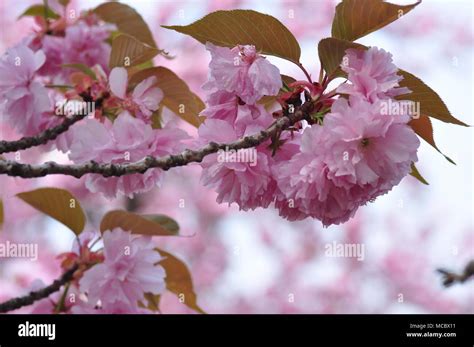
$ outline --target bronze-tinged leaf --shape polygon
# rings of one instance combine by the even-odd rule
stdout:
[[[151,125],[153,129],[161,129],[162,127],[162,119],[163,107],[160,105],[158,109],[159,110],[154,111],[151,116],[150,118],[151,122]]]
[[[353,41],[385,26],[398,19],[410,11],[419,4],[421,0],[409,5],[399,5],[393,4],[380,0],[344,0],[337,5],[335,14],[332,25],[332,37],[350,41]]]
[[[143,308],[145,308],[154,312],[160,312],[159,305],[161,299],[161,295],[156,295],[152,293],[148,292],[144,293],[145,301],[146,299],[145,304],[143,302],[139,302],[139,306]]]
[[[62,223],[72,230],[78,236],[84,229],[86,218],[81,206],[79,202],[71,193],[66,190],[55,188],[41,188],[31,191],[17,194],[18,197],[33,207]]]
[[[127,5],[116,2],[108,2],[100,5],[93,10],[100,18],[107,22],[115,24],[120,31],[133,37],[137,40],[152,47],[157,48],[151,32],[148,26],[141,16],[134,9]]]
[[[408,123],[418,135],[433,147],[447,159],[450,163],[455,164],[453,160],[441,152],[437,146],[434,140],[433,129],[431,121],[428,116],[422,114],[419,118],[413,119]]]
[[[319,42],[318,47],[318,52],[322,67],[328,76],[335,77],[341,77],[345,75],[345,74],[340,67],[340,65],[347,49],[351,48],[360,49],[367,49],[368,47],[360,44],[345,40],[334,38],[324,38]]]
[[[221,11],[217,11],[209,14],[197,21],[187,26],[163,26],[164,28],[171,29],[190,36],[202,43],[210,42],[219,46],[233,47],[240,44],[244,45],[247,44],[254,45],[260,53],[276,56],[293,62],[298,64],[300,59],[301,51],[300,47],[296,39],[293,35],[280,21],[273,17],[253,10],[239,10]]]
[[[411,170],[410,175],[416,178],[417,180],[426,185],[430,185],[429,184],[425,179],[419,172],[414,163],[413,162],[411,166],[412,172]]]
[[[175,220],[168,216],[161,214],[143,214],[142,217],[160,225],[162,227],[166,229],[171,233],[176,235],[179,234],[180,229],[179,225]]]
[[[296,81],[296,79],[292,77],[287,75],[281,74],[281,78],[282,78],[283,85],[288,85]]]
[[[130,35],[124,34],[120,34],[113,39],[109,63],[109,68],[120,67],[129,67],[144,63],[148,61],[160,53],[160,50],[139,41]]]
[[[24,11],[18,18],[19,19],[25,16],[38,16],[49,19],[57,19],[61,17],[53,11],[50,7],[46,8],[45,7],[45,6],[41,4],[36,4],[38,5],[33,5]]]
[[[157,248],[156,249],[164,259],[157,263],[165,268],[166,274],[165,280],[167,289],[178,296],[178,297],[185,305],[199,313],[206,313],[197,305],[197,296],[194,290],[191,274],[185,263],[176,257],[169,253]]]
[[[199,116],[200,112],[205,108],[205,105],[201,99],[189,89],[186,83],[173,72],[165,67],[155,67],[146,69],[140,71],[131,76],[130,83],[132,86],[151,76],[155,76],[158,79],[156,85],[163,91],[164,95],[162,102],[162,104],[173,112],[179,117],[191,124],[197,127],[204,121],[204,117]]]
[[[406,87],[413,92],[396,97],[399,100],[409,100],[420,103],[420,109],[421,113],[433,118],[435,118],[444,122],[465,126],[469,126],[468,125],[452,116],[447,107],[438,94],[417,77],[406,71],[399,69],[399,75],[403,76],[403,80],[400,81],[400,87]]]
[[[177,232],[175,228],[168,229],[169,225],[165,223],[162,226],[158,220],[151,220],[143,216],[133,213],[121,210],[114,210],[105,214],[100,225],[100,230],[102,233],[108,230],[112,230],[115,228],[120,228],[129,231],[133,234],[152,236],[176,236]]]

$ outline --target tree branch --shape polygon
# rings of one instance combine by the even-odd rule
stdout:
[[[63,274],[59,279],[55,280],[52,284],[37,291],[30,292],[30,293],[22,297],[14,298],[0,304],[0,313],[4,313],[21,308],[21,307],[28,306],[32,304],[36,301],[47,298],[48,296],[57,291],[64,285],[68,282],[72,280],[74,272],[79,268],[77,264]]]
[[[66,117],[62,123],[54,127],[45,130],[37,135],[29,137],[22,137],[21,139],[14,141],[0,141],[0,154],[11,152],[14,152],[45,144],[51,140],[55,139],[61,134],[67,131],[72,125],[86,117],[89,113],[84,111],[74,114],[69,117]],[[89,91],[80,94],[84,102],[94,103],[94,109],[100,108],[108,95],[101,96],[96,100],[93,99]]]
[[[45,130],[39,134],[31,137],[22,137],[21,139],[14,141],[0,141],[0,154],[5,153],[18,151],[45,144],[49,141],[57,138],[61,134],[67,131],[72,125],[81,120],[87,116],[87,114],[76,114],[70,117],[66,117],[62,123],[54,127]]]
[[[187,149],[179,154],[157,158],[150,156],[136,162],[121,164],[116,164],[106,163],[102,164],[92,161],[86,163],[66,165],[53,162],[47,162],[43,164],[36,165],[19,163],[14,161],[0,160],[0,174],[5,174],[9,176],[28,178],[42,177],[54,174],[62,174],[79,178],[86,174],[99,174],[105,177],[115,177],[138,173],[143,173],[152,168],[160,168],[165,171],[175,167],[184,166],[193,162],[201,162],[205,156],[216,152],[220,150],[236,150],[254,147],[259,145],[279,132],[286,129],[306,117],[313,109],[313,103],[309,101],[296,109],[294,113],[284,115],[265,130],[251,136],[247,136],[234,142],[222,144],[212,142],[198,150],[193,150]]]
[[[443,275],[443,286],[448,287],[456,283],[463,283],[465,282],[472,277],[474,277],[474,260],[471,260],[465,267],[463,271],[464,272],[460,274],[443,269],[437,269],[437,271]]]

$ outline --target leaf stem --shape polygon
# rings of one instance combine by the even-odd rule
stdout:
[[[62,295],[59,301],[56,306],[54,311],[55,313],[59,313],[63,311],[65,308],[65,302],[68,291],[70,287],[71,282],[67,282],[65,285],[65,287]]]
[[[301,63],[297,63],[297,64],[303,72],[305,75],[307,79],[310,83],[313,83],[310,75],[308,72]]]

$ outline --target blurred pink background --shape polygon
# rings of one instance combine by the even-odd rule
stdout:
[[[418,168],[431,185],[425,186],[408,176],[389,194],[360,209],[355,218],[343,225],[324,229],[318,221],[289,222],[280,218],[273,209],[241,212],[234,206],[218,205],[215,201],[216,194],[199,184],[200,167],[196,165],[175,169],[167,175],[164,185],[131,201],[122,198],[110,201],[84,190],[82,180],[55,176],[31,180],[0,177],[0,195],[5,207],[5,222],[0,234],[0,242],[38,242],[39,260],[0,258],[0,301],[26,293],[36,278],[48,283],[61,274],[56,254],[70,250],[74,236],[67,228],[31,208],[14,196],[18,192],[49,186],[70,189],[79,199],[88,216],[89,229],[97,229],[102,215],[111,209],[128,208],[138,212],[167,214],[179,221],[184,238],[154,238],[158,245],[184,259],[191,269],[200,306],[209,313],[474,313],[474,281],[445,289],[435,269],[439,267],[460,271],[467,261],[474,258],[473,163],[473,133],[471,129],[446,124],[433,120],[435,138],[440,149],[456,161],[458,166],[451,165],[425,142],[420,148]],[[473,3],[467,1],[425,1],[409,14],[387,27],[360,40],[363,44],[382,47],[393,53],[396,65],[418,76],[439,93],[456,118],[473,125]],[[161,24],[188,24],[217,9],[249,8],[275,16],[294,33],[302,46],[302,62],[313,75],[318,75],[317,41],[329,35],[336,1],[177,1],[141,0],[124,2],[134,7],[150,25],[158,45],[177,57],[173,60],[156,59],[155,63],[170,68],[189,83],[193,91],[203,96],[200,86],[205,82],[210,58],[204,47],[192,38],[161,28]],[[30,18],[16,19],[33,1],[0,1],[1,53],[31,32],[34,23]],[[365,256],[363,262],[353,258],[334,258],[325,256],[325,245],[334,241],[364,244]],[[22,151],[21,162],[66,161],[58,152],[46,153],[36,150]],[[190,313],[172,294],[164,296],[162,311],[166,313]],[[270,57],[283,73],[301,79],[303,73],[290,63]],[[71,7],[80,10],[96,7],[101,1],[73,1]],[[14,139],[19,136],[2,124],[1,139]],[[182,122],[182,127],[195,136],[195,130]],[[170,116],[170,121],[179,122],[176,117]],[[31,312],[31,307],[20,311]]]

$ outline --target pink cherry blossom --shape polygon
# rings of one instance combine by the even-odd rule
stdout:
[[[411,92],[406,87],[399,88],[399,82],[404,78],[397,74],[398,70],[397,66],[392,61],[392,55],[384,50],[376,47],[372,47],[367,50],[355,49],[347,49],[341,65],[342,70],[348,74],[348,78],[351,84],[342,84],[337,90],[338,92],[353,95],[362,95],[368,100],[372,102],[379,98],[393,97]]]
[[[67,80],[67,72],[73,70],[66,70],[60,66],[66,64],[79,63],[91,67],[95,65],[99,65],[107,72],[111,48],[105,41],[115,27],[115,25],[91,23],[81,19],[66,28],[64,37],[45,35],[42,42],[42,48],[47,56],[46,63],[40,72],[43,75],[55,77],[55,75],[62,72],[66,72],[66,75],[59,75],[62,79]]]
[[[131,96],[127,96],[128,74],[126,69],[121,67],[117,67],[111,70],[109,78],[110,89],[115,96],[122,100],[122,107],[128,110],[139,118],[149,121],[153,111],[158,110],[159,104],[163,98],[164,94],[160,88],[154,86],[157,82],[157,78],[154,76],[149,77],[140,82],[134,89]]]
[[[263,105],[255,104],[257,105],[240,104],[237,97],[231,93],[223,91],[218,91],[209,95],[206,107],[200,114],[208,119],[218,119],[223,120],[232,125],[235,130],[238,137],[242,137],[244,133],[251,135],[253,134],[246,128],[250,127],[265,128],[271,124],[273,120],[270,114],[265,109]]]
[[[407,114],[395,115],[387,115],[381,112],[384,101],[378,101],[373,105],[359,97],[351,97],[349,102],[344,99],[337,100],[332,108],[332,112],[325,117],[324,126],[331,134],[331,148],[326,154],[324,160],[330,171],[329,178],[341,186],[348,186],[355,184],[362,186],[369,185],[376,187],[390,189],[399,183],[403,177],[410,172],[411,163],[417,161],[416,153],[420,142],[412,128],[406,124],[411,119]]]
[[[263,145],[256,148],[242,149],[234,153],[235,157],[225,156],[225,151],[210,155],[204,158],[202,165],[203,170],[201,179],[204,185],[214,188],[218,192],[217,202],[230,204],[237,203],[240,209],[245,210],[254,209],[258,207],[266,207],[272,202],[276,184],[271,175],[271,164],[272,160],[269,152]],[[232,124],[226,121],[218,119],[208,119],[199,129],[199,134],[200,138],[208,141],[224,142],[230,142],[239,138],[237,133]],[[258,130],[254,126],[246,128],[251,133]],[[248,160],[233,160],[230,158],[240,158],[248,158]],[[228,151],[226,152],[232,154],[233,152]]]
[[[185,132],[177,128],[165,127],[161,129],[153,129],[142,120],[132,117],[127,111],[123,111],[112,124],[107,118],[103,123],[93,119],[87,119],[72,129],[70,153],[69,158],[77,163],[81,163],[92,160],[99,162],[123,163],[139,161],[149,155],[158,157],[176,153],[183,149],[183,145],[181,141],[188,138]],[[147,192],[160,183],[164,173],[159,169],[151,169],[142,174],[135,174],[106,178],[99,175],[88,175],[85,182],[87,188],[92,192],[101,192],[108,198],[114,198],[118,193],[131,197],[136,193]]]
[[[165,271],[163,267],[155,264],[163,258],[154,250],[154,246],[149,237],[139,237],[133,238],[130,232],[125,231],[119,228],[103,232],[104,252],[104,262],[94,266],[85,272],[79,283],[80,291],[86,293],[89,306],[93,307],[100,303],[101,308],[107,312],[114,311],[120,308],[119,312],[136,311],[138,301],[144,300],[144,293],[162,294],[165,289]]]
[[[224,91],[217,91],[210,94],[206,101],[206,108],[200,114],[208,119],[217,119],[226,120],[230,122],[234,122],[237,115],[238,107],[239,106],[238,97],[234,94],[230,92]]]
[[[24,135],[32,135],[37,133],[49,120],[42,114],[52,110],[47,89],[39,82],[35,78],[36,72],[45,63],[45,54],[41,51],[34,52],[25,45],[20,44],[8,50],[0,59],[0,70],[2,78],[0,80],[0,92],[4,98],[4,102],[0,106],[3,116],[13,127]]]
[[[209,90],[214,89],[234,93],[247,104],[255,104],[259,99],[265,95],[276,95],[281,87],[282,83],[280,73],[277,67],[273,65],[266,59],[257,53],[255,47],[249,45],[241,46],[237,46],[231,49],[229,48],[216,46],[208,42],[205,47],[211,52],[212,58],[210,64],[210,76],[209,81],[202,87]]]
[[[346,221],[353,216],[358,206],[351,198],[347,190],[335,186],[331,181],[327,179],[327,169],[322,162],[312,156],[307,154],[299,153],[289,161],[280,163],[280,165],[274,167],[274,174],[278,184],[280,194],[277,194],[275,205],[278,209],[281,216],[293,221],[311,217],[320,220],[324,225],[339,224]]]
[[[58,82],[66,79],[66,77],[63,73],[64,69],[60,66],[65,63],[63,63],[63,56],[64,42],[65,38],[56,36],[49,35],[45,35],[40,42],[34,37],[29,38],[32,40],[28,45],[33,49],[41,49],[45,53],[46,57],[46,61],[39,70],[38,73],[43,76],[52,76],[57,78]],[[59,78],[55,77],[59,76]]]
[[[353,215],[358,207],[387,192],[400,182],[410,171],[411,164],[417,161],[417,152],[419,141],[415,133],[407,124],[410,118],[407,114],[397,115],[386,115],[381,113],[382,101],[372,104],[357,96],[351,96],[349,102],[341,98],[334,103],[330,112],[325,116],[323,126],[314,125],[305,129],[302,138],[300,152],[288,161],[276,165],[273,170],[281,194],[277,198],[277,207],[282,215],[291,220],[302,219],[309,216],[319,219],[326,225],[337,224],[345,221]]]

